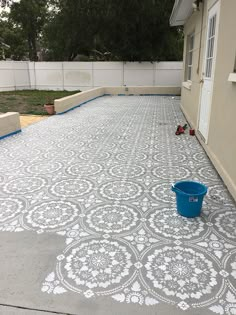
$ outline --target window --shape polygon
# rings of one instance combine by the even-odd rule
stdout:
[[[211,78],[212,72],[213,55],[214,49],[215,38],[216,24],[216,15],[214,15],[209,21],[209,27],[207,43],[207,49],[206,62],[205,75],[207,78]]]
[[[186,79],[191,81],[192,79],[192,75],[193,59],[194,41],[194,33],[193,33],[189,35],[187,39],[187,47],[186,64]]]

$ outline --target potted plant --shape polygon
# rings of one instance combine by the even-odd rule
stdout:
[[[46,104],[44,106],[45,109],[49,115],[51,115],[55,114],[54,101],[51,97],[47,97],[46,102]]]

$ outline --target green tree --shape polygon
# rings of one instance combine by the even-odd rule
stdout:
[[[84,55],[88,58],[92,58],[100,60],[148,61],[175,60],[182,60],[183,37],[181,28],[171,28],[169,25],[169,19],[173,5],[173,0],[64,0],[23,0],[16,2],[12,1],[10,16],[15,25],[21,28],[28,43],[29,56],[31,60],[37,60],[37,41],[43,46],[44,55],[47,60],[73,60],[78,55]]]
[[[48,58],[58,60],[73,60],[77,54],[84,54],[89,56],[95,52],[97,56],[107,58],[114,60],[135,61],[153,60],[177,60],[182,59],[182,33],[180,29],[172,28],[169,25],[169,19],[173,5],[173,0],[95,0],[53,0],[50,4],[55,6],[51,13],[45,31],[46,46],[48,47]]]
[[[105,26],[100,34],[103,38],[104,45],[109,48],[113,54],[126,61],[163,60],[178,59],[182,57],[181,46],[180,47],[180,52],[175,43],[181,39],[176,29],[169,26],[169,19],[174,1],[166,0],[120,0],[119,3],[112,1],[112,5],[105,21]],[[174,44],[174,37],[176,41]]]
[[[5,8],[10,6],[12,2],[12,0],[0,0],[0,7]]]
[[[10,15],[9,15],[11,20],[22,29],[23,32],[28,44],[29,58],[30,60],[37,61],[37,42],[40,37],[42,29],[45,23],[47,12],[47,0],[22,0],[19,2],[13,2],[11,6]]]
[[[93,1],[85,0],[60,0],[56,1],[51,1],[51,5],[53,9],[49,12],[49,17],[45,26],[44,35],[45,44],[48,49],[48,58],[56,60],[73,60],[77,54],[82,54],[89,55],[94,48],[94,35],[95,21],[92,20]]]
[[[9,14],[6,12],[2,12],[0,15],[0,32],[1,36],[0,41],[0,48],[1,54],[0,52],[1,58],[0,59],[10,58],[14,60],[21,60],[27,57],[27,42],[24,38],[24,36],[21,28],[13,23],[9,18]]]

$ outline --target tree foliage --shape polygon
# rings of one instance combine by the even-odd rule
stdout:
[[[28,42],[29,48],[29,55],[31,60],[36,60],[37,40],[40,44],[44,52],[44,58],[48,60],[74,60],[78,55],[91,60],[109,60],[142,61],[147,60],[151,61],[172,60],[178,60],[182,59],[182,50],[183,38],[181,29],[171,28],[169,25],[169,19],[173,5],[174,0],[65,0],[22,0],[18,3],[12,3],[10,16],[14,22],[21,27]],[[48,10],[46,13],[46,5],[48,2]]]
[[[9,20],[9,14],[6,12],[2,12],[0,16],[0,34],[1,38],[0,39],[0,59],[10,58],[14,60],[20,60],[24,59],[27,54],[28,49],[27,48],[27,41],[26,41],[23,33],[21,28],[14,24],[10,18]]]
[[[12,1],[13,0],[0,0],[0,7],[5,8],[5,7],[9,7],[11,5]]]
[[[28,43],[28,47],[29,59],[35,61],[38,59],[37,54],[37,41],[39,38],[41,30],[44,25],[46,20],[47,8],[47,0],[22,0],[19,2],[13,2],[9,16],[12,21],[21,28],[24,35]]]

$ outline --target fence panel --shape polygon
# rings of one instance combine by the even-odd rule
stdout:
[[[107,86],[173,86],[180,87],[181,83],[183,62],[161,62],[157,63],[145,62],[34,62],[0,61],[0,91],[14,90],[18,89],[61,90],[87,90],[94,87]]]

